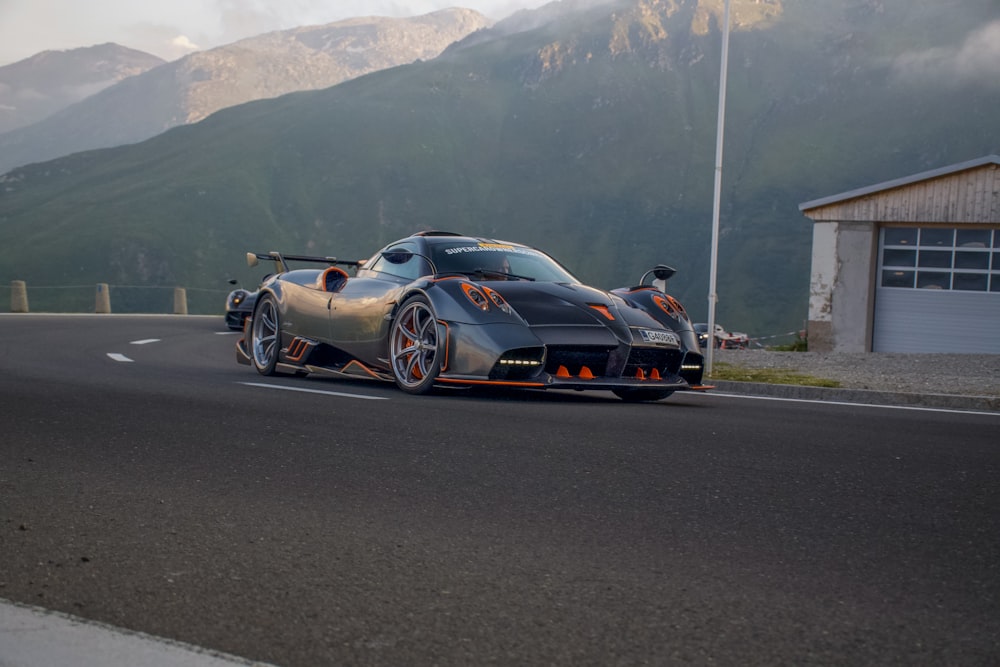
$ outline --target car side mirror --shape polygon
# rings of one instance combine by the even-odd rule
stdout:
[[[659,280],[668,280],[677,272],[674,268],[661,264],[652,269],[654,277]]]
[[[676,269],[663,264],[659,264],[645,272],[639,282],[640,286],[645,284],[646,279],[652,274],[655,279],[665,281],[670,279],[676,273]]]
[[[419,257],[425,260],[430,267],[433,275],[437,275],[437,269],[433,262],[426,256],[420,253],[406,250],[399,250],[397,251],[387,251],[380,253],[385,260],[391,264],[405,264],[415,257]]]
[[[393,251],[391,252],[383,252],[382,255],[388,263],[397,265],[404,264],[414,257],[414,253],[407,251]]]

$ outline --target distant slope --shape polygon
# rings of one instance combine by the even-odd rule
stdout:
[[[19,278],[35,284],[218,285],[233,274],[250,283],[254,275],[241,266],[244,250],[275,250],[363,258],[383,243],[422,228],[439,228],[524,241],[550,250],[585,280],[607,288],[631,283],[656,262],[679,268],[669,287],[698,319],[706,312],[720,44],[718,2],[625,0],[598,7],[562,3],[516,17],[525,30],[505,22],[456,46],[435,60],[377,72],[334,87],[231,108],[131,147],[89,153],[13,171],[0,182],[0,282]],[[812,226],[796,209],[802,201],[1000,151],[1000,79],[994,62],[968,64],[963,57],[989,27],[994,0],[963,0],[961,13],[937,0],[918,0],[761,3],[733,0],[738,12],[759,12],[732,34],[723,195],[718,317],[726,326],[760,336],[799,329],[806,315]]]
[[[324,88],[370,72],[437,56],[450,44],[493,22],[472,9],[450,9],[410,18],[367,17],[265,34],[185,57],[107,89],[37,123],[0,136],[0,173],[21,165],[50,159],[83,150],[121,145],[144,140],[174,126],[198,121],[222,108],[296,91]]]
[[[0,67],[0,133],[4,133],[39,121],[99,91],[127,78],[147,71],[166,62],[158,57],[114,44],[105,44],[62,51],[45,51],[23,60]]]

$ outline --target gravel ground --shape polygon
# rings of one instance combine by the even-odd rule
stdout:
[[[841,388],[921,394],[952,394],[970,396],[1000,397],[1000,355],[964,354],[922,354],[878,353],[858,354],[802,352],[779,352],[763,350],[715,350],[713,362],[748,368],[785,369],[820,378],[839,381]]]

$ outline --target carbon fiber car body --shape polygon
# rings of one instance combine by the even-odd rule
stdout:
[[[331,258],[295,258],[328,263],[326,268],[289,270],[279,253],[253,256],[274,259],[281,270],[265,279],[255,296],[255,309],[237,346],[237,359],[264,374],[280,373],[360,376],[392,381],[410,393],[425,393],[433,386],[490,384],[545,389],[552,388],[612,390],[624,400],[658,400],[678,390],[701,389],[703,358],[690,321],[678,301],[649,285],[605,291],[584,285],[543,252],[520,244],[430,231],[402,239],[361,262],[339,262]],[[357,265],[353,277],[338,265]]]
[[[224,317],[224,322],[227,328],[236,331],[242,330],[245,326],[247,319],[252,315],[256,300],[257,293],[238,288],[230,292],[227,296]]]

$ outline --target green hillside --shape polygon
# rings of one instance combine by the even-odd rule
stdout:
[[[632,283],[652,264],[666,262],[679,270],[670,287],[698,320],[707,310],[720,36],[716,16],[722,0],[632,0],[584,10],[564,2],[544,8],[542,24],[520,31],[517,16],[431,60],[377,73],[329,89],[243,105],[136,145],[76,155],[10,172],[0,182],[0,285],[19,278],[31,285],[142,285],[225,290],[229,276],[252,284],[257,276],[242,264],[245,250],[276,250],[353,258],[366,257],[383,243],[427,227],[519,240],[547,249],[587,282],[608,288]],[[797,210],[805,201],[999,151],[1000,70],[944,76],[917,55],[934,47],[943,60],[996,14],[994,0],[783,1],[733,0],[739,23],[731,37],[717,320],[732,328],[763,336],[800,328],[806,316],[811,242],[810,223]],[[192,310],[220,312],[220,294],[193,290]],[[33,311],[62,292],[31,291]]]

